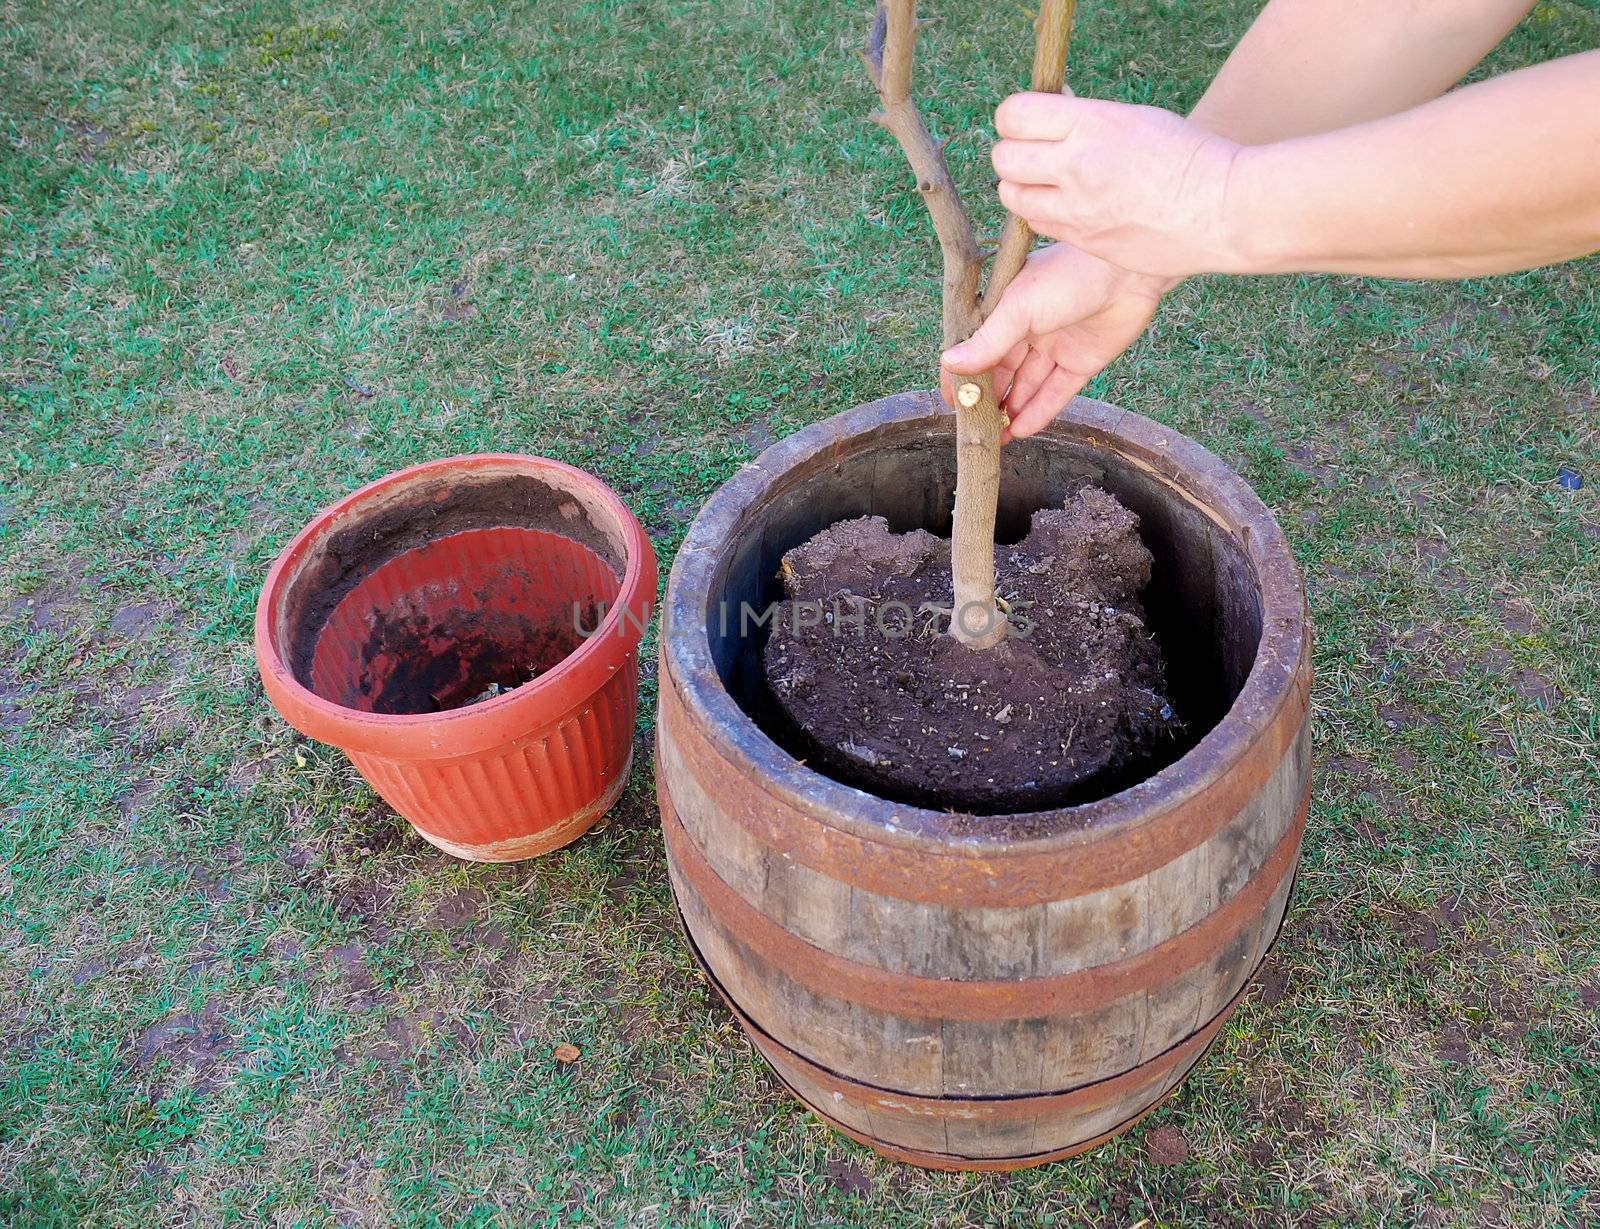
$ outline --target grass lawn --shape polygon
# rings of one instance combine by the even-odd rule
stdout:
[[[494,448],[544,453],[598,471],[637,510],[666,565],[706,495],[776,436],[889,391],[928,385],[937,344],[937,257],[922,208],[892,141],[872,126],[857,46],[867,5],[840,0],[581,3],[0,1],[0,1220],[19,1225],[512,1223],[683,1226],[1587,1225],[1600,1218],[1600,406],[1600,262],[1439,287],[1326,277],[1195,282],[1172,295],[1153,332],[1090,391],[1191,433],[1243,472],[1278,514],[1308,577],[1317,632],[1315,793],[1299,887],[1282,941],[1203,1069],[1143,1127],[1080,1160],[1005,1177],[937,1176],[890,1164],[828,1133],[783,1093],[694,974],[671,914],[647,756],[607,825],[568,851],[519,867],[466,866],[435,852],[377,802],[338,753],[299,740],[266,707],[249,644],[254,596],[270,558],[315,509],[361,483],[423,458]],[[1079,92],[1186,107],[1251,17],[1234,0],[1083,0],[1070,79]],[[940,131],[976,127],[1025,73],[1030,18],[1018,4],[942,4],[920,76]],[[1495,70],[1600,44],[1598,0],[1547,0],[1489,63]],[[954,146],[958,173],[992,224],[985,137]]]

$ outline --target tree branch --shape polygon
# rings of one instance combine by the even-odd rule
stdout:
[[[872,118],[895,137],[913,168],[944,257],[943,328],[946,347],[968,338],[1024,264],[1033,238],[1027,226],[1015,217],[1007,217],[982,305],[977,300],[984,257],[946,166],[943,143],[935,143],[910,96],[913,48],[917,25],[915,0],[879,0],[862,56],[868,74],[878,92],[881,108]],[[971,649],[990,649],[1007,635],[1007,621],[994,599],[994,540],[1000,472],[1000,441],[1006,419],[989,375],[983,374],[961,385],[956,412],[957,476],[952,533],[952,636]],[[1062,84],[1073,0],[1040,0],[1032,78],[1033,89],[1057,92]]]
[[[965,340],[978,325],[977,294],[983,261],[969,220],[944,160],[944,143],[934,141],[910,95],[912,61],[917,20],[915,0],[879,0],[862,56],[869,77],[879,93],[880,109],[871,117],[894,136],[909,162],[934,227],[943,257],[943,333],[946,346]]]
[[[1053,93],[1062,91],[1074,0],[1041,0],[1035,24],[1036,39],[1030,86],[1033,91]],[[1009,284],[1023,268],[1030,251],[1034,237],[1026,222],[1014,215],[1008,215],[1004,226],[979,309],[979,322],[992,312]]]

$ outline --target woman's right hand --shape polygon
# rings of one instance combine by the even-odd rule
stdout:
[[[1162,297],[1177,280],[1130,272],[1064,243],[1036,251],[974,336],[944,352],[941,372],[944,395],[953,405],[953,376],[975,375],[990,371],[1009,419],[1005,439],[1026,437],[1044,427],[1096,375],[1131,345],[1149,324]]]

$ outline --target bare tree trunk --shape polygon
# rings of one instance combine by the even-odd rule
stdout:
[[[973,649],[987,649],[998,643],[1007,633],[1007,619],[995,600],[995,534],[1000,476],[1001,436],[1006,420],[989,376],[984,374],[963,385],[964,390],[976,389],[976,398],[968,391],[956,399],[957,477],[952,528],[952,568],[953,598],[950,632],[962,643]]]
[[[977,293],[983,258],[944,159],[944,143],[935,142],[909,94],[916,25],[915,0],[880,0],[862,58],[880,97],[880,109],[872,118],[896,137],[915,174],[943,254],[943,330],[945,347],[965,341],[977,328],[1026,261],[1033,237],[1024,221],[1008,215],[981,304]],[[1005,638],[1006,620],[995,599],[994,539],[1000,472],[1000,440],[1006,418],[987,374],[963,383],[957,399],[957,486],[953,519],[951,634],[968,647],[985,650]],[[1040,0],[1031,88],[1054,92],[1062,87],[1073,0]]]

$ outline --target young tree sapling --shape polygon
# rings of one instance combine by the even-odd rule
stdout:
[[[895,137],[915,173],[918,188],[930,215],[943,256],[942,311],[944,346],[949,347],[967,339],[991,312],[1026,260],[1034,238],[1025,221],[1008,214],[981,297],[979,291],[984,257],[943,155],[949,140],[935,141],[909,92],[917,21],[915,0],[879,0],[862,58],[881,102],[871,118]],[[1000,473],[1000,441],[1006,419],[991,379],[986,375],[963,381],[957,389],[957,485],[953,518],[951,635],[972,649],[989,649],[1004,639],[1008,622],[995,594],[994,540]],[[1030,88],[1055,93],[1062,90],[1073,0],[1040,0]]]

